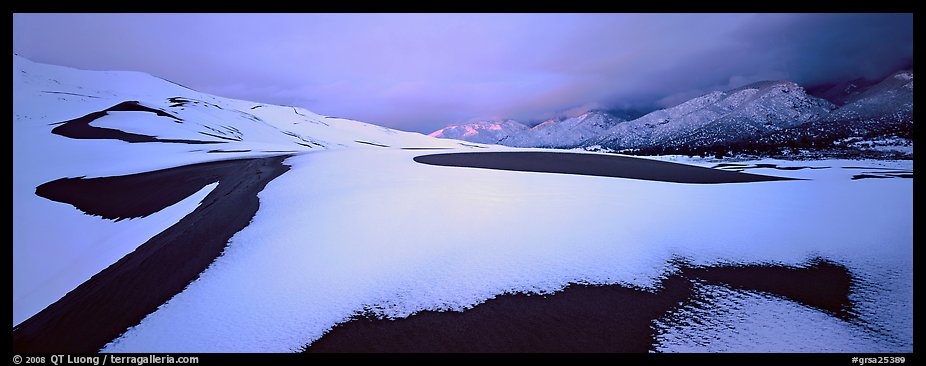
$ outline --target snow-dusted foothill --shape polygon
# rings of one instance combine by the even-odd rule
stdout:
[[[712,92],[673,107],[653,112],[635,120],[612,127],[592,143],[616,149],[624,149],[654,146],[706,145],[724,141],[729,141],[795,126],[822,117],[835,107],[830,102],[809,95],[797,84],[784,81],[771,81],[755,83],[727,91]]]
[[[565,148],[583,145],[587,140],[597,137],[609,129],[626,120],[602,111],[590,111],[575,117],[549,120],[520,133],[512,134],[507,138],[500,140],[500,144],[517,147],[542,147]]]
[[[509,136],[519,133],[528,129],[526,125],[513,120],[505,120],[501,121],[478,121],[457,125],[450,125],[432,133],[428,136],[439,138],[463,140],[473,142],[491,144],[495,144]]]

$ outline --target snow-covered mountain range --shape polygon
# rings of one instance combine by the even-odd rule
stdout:
[[[913,71],[899,71],[876,83],[860,83],[858,88],[850,88],[852,92],[838,99],[842,103],[835,110],[820,118],[789,128],[750,138],[724,142],[707,148],[719,151],[742,151],[750,153],[777,155],[797,152],[802,155],[857,156],[896,158],[910,158],[913,154]]]
[[[711,92],[671,107],[655,111],[628,121],[602,111],[589,112],[577,117],[546,121],[532,128],[511,130],[506,137],[497,132],[483,139],[479,130],[457,138],[517,147],[579,147],[617,151],[651,153],[687,153],[738,147],[748,142],[752,151],[776,149],[796,145],[796,141],[813,141],[813,144],[804,143],[803,147],[833,146],[832,141],[865,136],[876,139],[883,135],[898,135],[902,137],[912,134],[912,71],[900,71],[878,83],[856,80],[817,90],[817,95],[829,97],[832,101],[811,95],[800,85],[786,81],[762,81],[726,91]],[[467,129],[466,124],[455,128]]]
[[[713,92],[693,99],[673,107],[653,112],[635,120],[611,128],[598,138],[588,141],[592,145],[599,145],[613,149],[630,149],[654,146],[704,145],[756,135],[798,125],[825,115],[833,108],[832,103],[807,95],[798,84],[787,82],[758,82],[724,92]]]

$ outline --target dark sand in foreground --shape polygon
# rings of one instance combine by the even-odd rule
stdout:
[[[628,156],[556,152],[497,152],[447,153],[418,156],[414,158],[415,162],[431,165],[478,168],[515,171],[555,173],[623,178],[680,183],[696,183],[700,184],[735,183],[789,180],[795,179],[720,170],[689,165]]]
[[[196,279],[223,250],[231,236],[249,224],[259,206],[257,194],[270,181],[290,169],[281,162],[288,156],[234,160],[197,164],[133,175],[82,180],[68,180],[42,191],[58,201],[69,203],[88,213],[113,218],[144,216],[176,202],[212,182],[220,182],[194,211],[169,228],[153,237],[135,250],[79,286],[37,314],[13,328],[13,352],[95,352],[185,288],[187,284]]]
[[[792,300],[844,319],[852,318],[852,305],[849,298],[852,276],[843,266],[824,261],[815,261],[806,267],[757,266],[682,267],[681,271],[662,280],[660,290],[656,293],[615,285],[600,286],[572,285],[560,292],[548,296],[517,294],[502,295],[462,312],[445,312],[423,311],[404,319],[389,320],[360,317],[337,326],[321,338],[307,347],[306,352],[648,352],[653,350],[655,331],[652,327],[654,320],[692,300],[692,286],[695,281],[741,289],[761,291]]]
[[[115,219],[147,216],[181,200],[208,184],[219,181],[219,185],[186,217],[13,329],[13,352],[95,352],[189,285],[221,252],[232,235],[249,224],[259,205],[257,195],[267,183],[290,168],[281,163],[287,156],[233,160],[198,164],[134,175],[88,179],[64,178],[38,186],[37,195],[73,205],[85,213]],[[358,319],[337,326],[334,330],[308,348],[308,352],[335,351],[620,351],[643,352],[652,347],[651,321],[691,297],[691,280],[714,281],[729,286],[766,291],[842,316],[849,314],[848,289],[851,278],[844,268],[824,262],[809,268],[763,267],[729,267],[687,268],[663,281],[661,292],[655,293],[618,286],[572,286],[553,296],[502,295],[463,313],[447,312],[424,312],[397,321]],[[789,179],[734,172],[629,157],[588,154],[534,152],[438,154],[415,157],[417,162],[428,164],[617,177],[685,183],[751,182]]]

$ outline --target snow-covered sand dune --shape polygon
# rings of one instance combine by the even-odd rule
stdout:
[[[819,257],[844,266],[853,276],[851,299],[857,320],[847,321],[781,298],[694,284],[694,292],[712,300],[708,305],[675,309],[655,322],[656,350],[723,350],[814,351],[841,350],[834,344],[852,344],[858,352],[912,351],[912,178],[851,179],[860,172],[853,167],[881,165],[912,172],[912,162],[802,161],[830,168],[789,170],[750,166],[748,173],[804,179],[730,184],[701,185],[595,176],[434,166],[415,162],[415,157],[442,152],[485,151],[537,151],[444,140],[316,114],[302,109],[213,97],[140,73],[90,72],[33,63],[14,55],[14,223],[13,323],[15,327],[53,303],[66,304],[69,292],[172,226],[222,202],[219,190],[236,188],[208,185],[174,204],[132,215],[88,216],[64,199],[53,201],[36,194],[36,188],[64,178],[120,176],[213,161],[274,157],[290,169],[258,189],[259,209],[200,276],[156,309],[102,348],[111,352],[297,351],[323,337],[333,327],[362,312],[388,318],[405,317],[424,310],[463,311],[505,293],[555,293],[570,284],[616,284],[655,292],[680,257],[694,266],[723,263],[797,265]],[[795,323],[821,318],[832,336],[824,339]],[[777,340],[775,328],[793,333],[793,343]],[[52,131],[87,116],[75,131]],[[181,235],[171,243],[195,245],[196,241]],[[691,341],[691,334],[712,338],[714,342]],[[688,319],[710,326],[702,334]],[[202,236],[195,222],[183,227]],[[212,209],[220,223],[227,211]],[[766,318],[755,313],[797,315]]]
[[[18,324],[35,314],[193,210],[202,198],[184,200],[183,205],[146,217],[116,222],[98,217],[90,217],[68,205],[36,196],[36,187],[63,178],[118,176],[211,161],[263,157],[324,149],[369,147],[354,141],[363,140],[397,147],[463,147],[458,142],[434,139],[420,134],[397,131],[361,122],[322,116],[299,108],[271,105],[217,97],[197,92],[143,73],[87,71],[37,63],[13,54],[13,256],[13,325]],[[82,120],[84,127],[66,128],[68,121]]]
[[[874,353],[912,350],[912,179],[850,180],[853,171],[839,166],[861,162],[821,162],[831,169],[773,172],[807,180],[715,185],[694,185],[601,177],[429,166],[411,160],[420,153],[405,151],[343,150],[300,155],[287,160],[293,170],[270,183],[261,194],[261,207],[252,224],[234,236],[225,252],[196,282],[103,350],[110,351],[294,351],[323,336],[332,326],[365,309],[385,317],[404,317],[422,310],[464,310],[500,294],[516,292],[553,293],[569,283],[616,284],[653,288],[675,257],[688,258],[693,264],[734,263],[800,264],[819,256],[845,265],[861,283],[851,298],[858,303],[860,321],[884,332],[873,334],[865,349]],[[791,351],[793,345],[825,351],[839,340],[800,339],[791,344],[769,341],[767,351]],[[837,321],[846,336],[857,334],[858,324]],[[886,268],[899,273],[886,277]],[[735,338],[735,328],[724,336]],[[672,350],[670,341],[662,349]]]

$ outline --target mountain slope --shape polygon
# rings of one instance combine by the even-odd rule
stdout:
[[[435,138],[454,139],[480,143],[495,144],[504,139],[512,135],[528,130],[527,126],[519,122],[512,120],[505,120],[501,121],[478,121],[457,125],[450,125],[434,132],[428,135]]]
[[[722,92],[717,91],[695,98],[673,107],[653,112],[635,120],[619,124],[608,130],[601,137],[587,141],[586,146],[595,144],[614,149],[625,149],[678,146],[704,146],[762,134],[802,124],[822,117],[835,107],[825,100],[809,96],[798,84],[782,81],[765,81]]]
[[[838,106],[844,105],[857,96],[865,91],[872,86],[878,83],[881,80],[870,80],[862,78],[842,81],[837,83],[824,85],[818,85],[810,88],[806,88],[811,95],[828,100]]]
[[[869,88],[864,92],[848,100],[848,102],[822,119],[820,123],[834,123],[855,124],[875,121],[881,124],[895,124],[913,121],[913,71],[900,71],[886,78],[879,83]]]
[[[846,104],[819,119],[802,125],[771,133],[751,141],[738,141],[733,147],[749,150],[776,150],[783,147],[806,149],[840,149],[849,154],[854,154],[853,150],[896,150],[902,153],[912,154],[913,123],[913,71],[901,71],[891,75],[848,100]]]
[[[498,123],[484,122],[447,127],[430,135],[436,137],[461,139],[469,141],[495,143],[515,147],[566,148],[598,146],[616,150],[634,150],[661,151],[667,148],[683,149],[720,144],[750,137],[756,137],[819,119],[836,107],[826,100],[808,95],[804,89],[795,83],[784,81],[762,81],[726,91],[716,91],[692,99],[673,107],[655,111],[629,121],[606,111],[591,111],[576,117],[561,119],[551,119],[531,128],[507,128]]]
[[[590,111],[579,116],[563,119],[555,119],[544,122],[530,129],[509,136],[499,141],[500,144],[515,147],[532,147],[569,148],[579,146],[585,141],[598,136],[605,131],[624,121],[625,120],[600,111]]]

